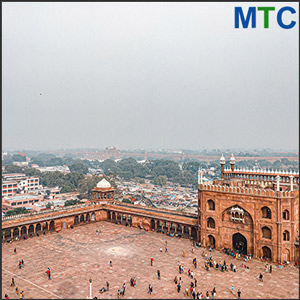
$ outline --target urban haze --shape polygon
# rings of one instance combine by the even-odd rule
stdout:
[[[263,15],[257,15],[257,29],[234,29],[234,6],[249,7],[247,3],[3,3],[2,18],[2,109],[2,149],[47,149],[89,147],[102,148],[111,145],[121,148],[179,148],[198,149],[202,147],[219,148],[268,148],[292,150],[298,149],[299,137],[299,59],[299,24],[290,30],[284,30],[277,25],[275,13],[270,15],[270,29],[263,29]],[[299,18],[286,14],[285,21]],[[291,3],[292,7],[298,12],[298,3]],[[283,5],[271,3],[275,8]]]

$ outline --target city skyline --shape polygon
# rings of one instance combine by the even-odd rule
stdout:
[[[234,28],[234,3],[92,3],[3,3],[3,83],[2,105],[3,111],[3,149],[28,149],[39,150],[69,148],[104,148],[111,144],[120,149],[217,149],[280,149],[288,151],[298,151],[299,135],[299,101],[298,23],[292,30],[284,30],[275,26],[276,20],[270,14],[270,29],[261,28],[238,30]],[[298,11],[298,3],[289,3],[293,7]],[[281,3],[271,4],[277,8]],[[247,8],[250,4],[242,3]],[[257,23],[263,22],[258,18]]]

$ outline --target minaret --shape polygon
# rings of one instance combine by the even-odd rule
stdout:
[[[279,191],[280,191],[280,185],[279,184],[280,180],[280,176],[278,174],[276,177],[276,190]]]
[[[144,160],[147,161],[147,152],[145,150],[145,155]]]
[[[230,160],[231,169],[232,173],[234,171],[235,159],[233,154],[232,152]]]
[[[203,174],[202,169],[201,171],[199,166],[198,175],[198,184],[203,184]]]
[[[223,153],[220,159],[221,171],[221,179],[224,179],[224,171],[225,159],[223,155]]]
[[[293,178],[294,178],[291,174],[290,179],[290,190],[293,191]]]

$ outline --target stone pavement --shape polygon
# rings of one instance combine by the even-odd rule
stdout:
[[[6,292],[10,298],[20,298],[10,286],[10,281],[13,276],[20,290],[24,290],[24,299],[85,299],[89,294],[89,279],[93,279],[92,288],[92,297],[116,299],[118,290],[126,282],[126,288],[125,299],[145,298],[190,298],[184,296],[184,291],[191,281],[187,274],[189,267],[193,272],[198,281],[196,290],[204,294],[216,287],[216,298],[232,299],[237,298],[236,292],[240,287],[242,294],[242,298],[283,298],[290,299],[299,297],[299,269],[289,266],[282,269],[273,264],[273,274],[263,272],[265,263],[254,260],[248,263],[249,271],[239,266],[243,263],[215,250],[211,253],[216,261],[226,260],[229,266],[232,261],[237,267],[237,272],[221,272],[211,268],[208,273],[204,268],[203,248],[195,249],[195,254],[191,252],[192,244],[190,240],[166,236],[160,233],[148,232],[135,228],[131,228],[106,222],[99,222],[81,226],[55,233],[16,242],[4,244],[2,248],[2,299]],[[182,277],[183,281],[181,291],[178,295],[173,279],[176,275]],[[99,289],[106,286],[106,281],[110,282],[110,290],[99,295]],[[136,277],[137,287],[130,287],[129,281],[131,277]],[[179,275],[177,261],[184,265],[184,274]],[[20,270],[17,265],[19,259],[23,259],[25,267]],[[51,269],[52,279],[48,280],[46,274],[47,266]],[[198,269],[194,268],[191,260],[196,256],[198,263]],[[153,295],[147,294],[149,282],[153,287]],[[258,276],[261,271],[264,276],[264,282],[258,281]],[[161,275],[161,280],[157,279],[156,273],[159,268]],[[235,288],[235,296],[230,291],[232,283]],[[150,257],[154,257],[154,266],[150,266]],[[168,252],[165,254],[165,240],[168,245]],[[96,237],[96,229],[103,231]],[[17,254],[12,253],[15,246],[17,250]],[[184,249],[187,256],[181,256]],[[108,266],[111,259],[114,266]],[[163,252],[158,251],[162,248]]]

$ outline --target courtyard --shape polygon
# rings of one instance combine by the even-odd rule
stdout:
[[[273,273],[266,273],[264,269],[265,263],[257,260],[253,260],[247,263],[249,270],[241,267],[242,262],[235,259],[223,253],[213,250],[212,255],[217,262],[226,260],[228,265],[232,262],[237,267],[237,272],[221,272],[211,268],[207,273],[204,266],[203,250],[209,255],[208,249],[198,248],[191,252],[192,242],[187,239],[181,239],[167,236],[161,233],[149,232],[135,228],[118,225],[107,222],[97,222],[62,231],[11,243],[5,243],[2,247],[2,299],[5,293],[12,299],[19,299],[9,281],[14,277],[16,285],[24,294],[24,299],[85,299],[89,294],[89,279],[92,279],[92,297],[116,299],[118,290],[126,283],[126,292],[123,299],[150,298],[177,298],[186,299],[192,297],[185,297],[184,292],[192,280],[187,276],[187,270],[191,269],[197,279],[196,292],[201,292],[205,295],[207,291],[211,292],[216,287],[216,299],[237,299],[237,289],[241,290],[241,298],[247,299],[276,298],[296,299],[299,295],[299,269],[291,266],[281,268],[273,264]],[[183,281],[180,293],[178,293],[174,281],[175,276],[181,276]],[[99,289],[106,286],[107,280],[110,285],[109,291],[100,294]],[[179,275],[177,261],[184,266],[184,273]],[[49,281],[45,273],[49,266],[53,278]],[[131,287],[129,281],[133,276],[136,280],[136,287]],[[18,269],[18,263],[20,259],[24,259],[24,268]],[[149,283],[153,288],[153,296],[147,293]],[[194,268],[192,261],[196,256],[198,265],[197,269]],[[260,282],[257,278],[261,272],[264,276],[264,281]],[[161,279],[157,280],[157,269],[161,274]],[[231,285],[234,285],[235,293],[231,294]],[[151,257],[155,259],[152,267],[150,264]],[[165,252],[165,241],[169,250]],[[96,236],[96,229],[102,231]],[[15,246],[18,254],[13,254]],[[181,254],[185,251],[185,257]]]

